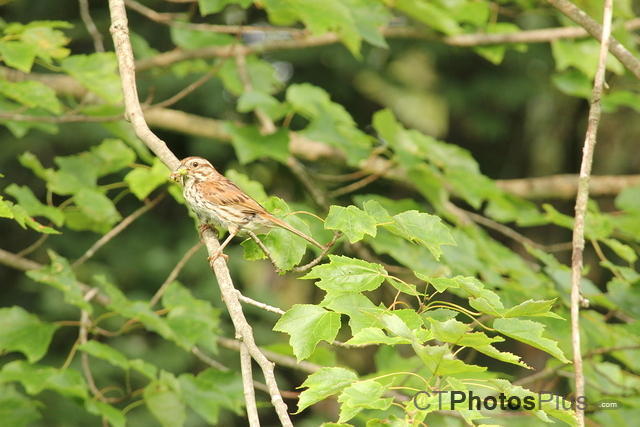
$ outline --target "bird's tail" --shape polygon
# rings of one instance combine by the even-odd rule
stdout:
[[[270,215],[270,220],[274,223],[280,227],[285,229],[295,234],[321,249],[321,250],[325,250],[327,247],[321,244],[311,237],[300,231],[295,228],[287,223],[272,215]]]

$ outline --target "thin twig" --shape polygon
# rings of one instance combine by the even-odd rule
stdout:
[[[291,271],[298,272],[304,272],[308,270],[318,264],[328,253],[333,247],[338,238],[342,236],[342,233],[336,232],[333,236],[331,241],[325,245],[325,247],[319,255],[308,263],[304,265],[295,267]]]
[[[99,239],[80,257],[72,264],[72,267],[77,267],[93,256],[96,252],[119,234],[138,218],[153,208],[165,197],[165,193],[162,193],[141,207],[125,218],[117,225]]]
[[[583,150],[575,209],[575,223],[573,233],[573,246],[571,268],[571,326],[575,382],[575,394],[579,397],[584,396],[584,378],[580,331],[580,307],[582,298],[580,286],[582,275],[583,260],[585,219],[589,194],[589,181],[593,160],[593,156],[601,113],[601,99],[605,80],[606,64],[610,39],[612,15],[612,0],[605,0],[604,4],[602,34],[602,38],[597,69],[595,75],[587,128]],[[576,414],[579,427],[584,426],[584,410],[576,404]]]
[[[272,306],[252,299],[241,294],[241,292],[237,290],[238,298],[240,301],[250,305],[252,305],[267,311],[275,313],[279,315],[285,314],[285,311],[277,307]]]
[[[250,427],[259,427],[260,423],[257,411],[257,407],[255,397],[255,393],[253,381],[251,362],[251,356],[247,347],[243,342],[240,347],[241,372],[243,383],[243,391],[245,399],[247,415]]]
[[[334,197],[338,197],[358,190],[374,182],[383,176],[390,168],[394,166],[393,162],[389,162],[385,170],[378,171],[367,176],[357,181],[332,191],[329,194],[329,196]]]
[[[31,253],[37,249],[49,238],[50,234],[42,234],[37,240],[25,248],[16,253],[17,256],[22,257],[23,257]]]
[[[126,114],[131,123],[136,134],[172,171],[180,164],[178,159],[161,139],[156,136],[149,128],[144,118],[137,92],[135,76],[135,64],[130,40],[124,0],[109,0],[109,6],[112,22],[110,30],[113,38],[123,91]],[[271,397],[271,401],[282,425],[288,427],[293,425],[289,416],[287,406],[281,396],[274,374],[274,364],[268,360],[256,345],[251,327],[244,315],[226,263],[222,257],[217,257],[210,265],[216,276],[223,301],[226,305],[237,335],[241,337],[250,354],[260,367],[262,371]],[[208,228],[200,233],[210,256],[219,252],[220,244],[214,232]]]
[[[90,366],[88,353],[82,351],[81,358],[81,362],[83,373],[89,388],[93,395],[100,401],[107,401],[104,396],[96,386]],[[79,346],[88,342],[88,329],[91,325],[89,314],[86,310],[82,310],[81,315],[79,331]],[[91,288],[84,296],[84,300],[88,302],[95,297],[98,292],[98,288]]]
[[[323,368],[321,366],[310,362],[304,361],[299,362],[293,357],[274,352],[270,350],[262,349],[261,350],[268,359],[278,364],[278,365],[287,367],[309,373],[313,373]],[[217,342],[223,347],[237,351],[240,350],[241,343],[240,341],[223,337],[218,337]]]
[[[88,0],[79,0],[79,4],[80,14],[82,20],[85,26],[93,41],[95,52],[103,52],[105,51],[102,34],[100,32],[97,28],[92,18],[90,13]]]
[[[323,209],[327,210],[329,206],[328,200],[324,192],[319,189],[317,183],[314,183],[301,162],[291,155],[287,160],[287,165],[293,174],[297,177],[307,190],[316,204]]]
[[[208,365],[222,371],[228,371],[229,368],[217,361],[211,358],[196,346],[191,349],[192,354],[193,354],[199,359]]]
[[[253,91],[253,87],[250,76],[247,69],[245,53],[244,54],[239,48],[235,56],[235,60],[239,76],[244,88],[245,93]],[[274,133],[277,129],[273,121],[261,108],[257,108],[253,112],[260,122],[261,128],[261,132],[266,135]]]
[[[184,88],[174,95],[167,99],[156,104],[151,105],[147,108],[165,108],[172,105],[176,103],[196,90],[212,78],[216,74],[220,67],[222,63],[218,63],[220,64],[215,65],[211,70],[202,76],[197,80]]]
[[[197,243],[188,250],[186,252],[171,271],[165,280],[150,300],[149,303],[149,307],[154,307],[158,302],[166,290],[167,287],[176,280],[181,271],[193,255],[199,250],[202,245],[202,241],[198,241]]]

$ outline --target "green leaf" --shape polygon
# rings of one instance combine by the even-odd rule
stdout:
[[[58,227],[62,225],[64,221],[64,216],[61,210],[55,207],[45,205],[36,198],[31,189],[25,186],[18,186],[15,184],[10,184],[5,190],[6,193],[14,197],[17,201],[26,211],[30,216],[42,216],[49,219]]]
[[[341,150],[346,154],[348,165],[357,166],[360,161],[364,160],[369,156],[371,145],[371,139],[359,130],[349,113],[340,105],[331,101],[328,93],[321,88],[308,84],[296,84],[288,86],[286,98],[291,105],[294,111],[310,120],[311,124],[299,134],[310,139],[324,142]]]
[[[236,42],[236,39],[231,35],[212,32],[200,31],[182,27],[178,25],[170,26],[171,41],[172,40],[174,44],[184,49],[195,49],[204,48],[210,46],[220,46],[232,44]]]
[[[500,44],[499,45],[485,46],[479,46],[474,49],[477,53],[492,63],[496,65],[501,63],[508,47],[519,50],[526,50],[526,44],[516,44],[512,45]],[[514,33],[522,30],[517,25],[506,22],[497,22],[495,23],[489,23],[485,28],[485,32],[489,34],[495,34]]]
[[[33,45],[25,43],[21,41],[0,41],[0,53],[2,61],[6,63],[10,67],[15,68],[26,73],[30,73],[36,54],[36,49]]]
[[[503,317],[537,316],[548,317],[559,319],[563,319],[562,317],[550,311],[556,300],[535,300],[529,299],[505,311]]]
[[[257,126],[239,126],[231,123],[227,123],[224,128],[231,136],[231,141],[241,164],[246,164],[258,159],[265,158],[271,158],[285,164],[289,156],[289,134],[288,129],[282,128],[271,134],[263,136]]]
[[[363,329],[369,327],[375,327],[379,328],[383,327],[380,317],[381,309],[377,307],[365,296],[359,293],[341,293],[335,292],[327,294],[321,303],[321,306],[325,307],[335,312],[347,315],[349,318],[349,325],[353,334],[356,334]]]
[[[60,114],[62,111],[62,105],[57,98],[54,90],[42,83],[37,81],[31,81],[11,82],[4,80],[0,80],[0,93],[7,97],[16,101],[21,104],[31,108],[39,107],[55,114]]]
[[[98,176],[102,176],[117,172],[133,163],[136,158],[135,152],[125,144],[122,140],[109,138],[104,140],[100,145],[92,148],[91,153],[94,157],[98,159],[99,163],[97,174]]]
[[[165,427],[181,427],[186,420],[185,407],[180,395],[170,388],[166,382],[160,381],[154,381],[145,387],[143,395],[146,404],[152,414],[161,425]]]
[[[125,427],[126,423],[126,419],[123,412],[108,404],[97,400],[85,400],[85,407],[87,411],[98,416],[102,417],[108,421],[112,426],[117,427]]]
[[[0,218],[7,218],[12,219],[14,216],[12,209],[13,203],[3,200],[2,196],[0,196]]]
[[[252,0],[198,0],[198,3],[201,15],[204,16],[222,11],[227,5],[234,4],[238,4],[240,7],[245,8],[252,4]]]
[[[597,67],[599,52],[599,43],[595,40],[555,40],[551,43],[553,56],[556,63],[556,70],[561,71],[565,70],[570,67],[574,67],[579,70],[591,79],[594,75]],[[624,74],[624,68],[620,62],[612,56],[607,57],[607,69],[619,75]]]
[[[46,353],[54,333],[58,327],[54,324],[43,322],[36,316],[17,306],[7,308],[0,308],[0,350],[5,351],[18,351],[24,354],[31,363],[35,362],[41,359]]]
[[[140,301],[131,301],[116,287],[110,283],[102,276],[96,276],[94,279],[109,298],[108,308],[128,319],[137,319],[149,330],[157,333],[166,339],[177,343],[190,350],[189,346],[182,337],[176,335],[163,318],[157,315],[149,306],[146,302]],[[135,369],[139,368],[143,372],[150,375],[155,368],[148,366],[140,366],[140,362],[134,363],[134,361],[130,361],[130,366]]]
[[[181,342],[184,342],[187,350],[189,350],[195,345],[201,343],[203,347],[215,350],[216,339],[219,331],[219,321],[220,311],[216,309],[207,301],[201,300],[193,297],[188,289],[184,287],[177,282],[173,282],[168,286],[162,299],[162,303],[165,308],[169,310],[166,319],[167,324],[173,329],[175,335],[181,337]]]
[[[90,303],[84,300],[84,293],[74,274],[72,269],[67,260],[52,250],[48,250],[48,254],[52,264],[43,267],[37,270],[31,270],[26,273],[32,280],[49,285],[63,292],[65,301],[91,313],[93,309]]]
[[[278,77],[275,67],[270,63],[258,57],[251,55],[246,58],[246,69],[254,91],[269,94],[273,94],[279,91],[282,87],[283,83]],[[237,65],[234,60],[226,60],[223,64],[218,73],[218,75],[222,80],[224,87],[238,97],[246,91],[242,80],[237,70]]]
[[[74,203],[79,208],[80,212],[90,218],[95,222],[109,228],[116,223],[122,218],[112,201],[104,194],[96,190],[85,188],[81,188],[73,197]]]
[[[5,423],[14,427],[26,427],[34,424],[42,418],[38,408],[43,405],[39,402],[28,398],[18,391],[11,385],[0,385],[0,418]]]
[[[461,360],[455,358],[450,349],[447,345],[427,346],[414,346],[416,353],[432,375],[448,375],[483,372],[487,370],[487,368],[475,365],[470,365],[465,363]]]
[[[419,21],[436,30],[448,35],[456,34],[463,31],[452,15],[445,9],[435,3],[418,0],[395,0],[394,7],[411,17]]]
[[[499,332],[509,337],[525,343],[548,353],[564,363],[570,363],[555,341],[543,337],[543,333],[545,328],[543,324],[534,321],[509,318],[499,318],[494,320],[493,327]]]
[[[54,28],[71,28],[72,24],[62,21],[33,21],[26,26],[22,26],[19,30],[21,32],[20,39],[26,44],[35,47],[38,57],[42,59],[47,63],[51,63],[51,59],[62,59],[69,55],[70,50],[64,47],[70,40],[60,31]]]
[[[372,3],[367,0],[347,0],[344,2],[353,18],[357,30],[362,38],[372,45],[383,48],[389,48],[381,32],[381,28],[385,27],[390,22],[392,15],[389,10],[381,3],[376,2]]]
[[[219,413],[222,408],[228,409],[234,412],[238,415],[242,415],[242,408],[244,404],[244,399],[242,381],[238,373],[229,371],[223,372],[210,368],[201,372],[196,376],[189,374],[183,374],[179,376],[179,382],[183,397],[188,405],[211,425],[215,425],[219,423]]]
[[[339,313],[332,312],[328,311],[321,307],[308,304],[296,304],[281,317],[273,328],[274,331],[284,332],[290,335],[290,343],[296,357],[299,361],[305,359],[310,356],[319,342],[323,340],[331,343],[335,338],[341,325]]]
[[[263,3],[271,21],[277,25],[289,25],[298,20],[302,21],[309,31],[316,36],[333,31],[337,33],[344,44],[354,55],[359,56],[361,38],[349,6],[355,6],[357,2],[347,2],[340,0],[311,1],[305,0],[289,0],[285,2],[278,0],[264,0]],[[362,11],[358,16],[363,19]]]
[[[128,183],[132,192],[138,199],[143,200],[154,190],[161,185],[167,182],[170,174],[168,169],[159,159],[154,158],[152,168],[144,167],[139,167],[135,168],[125,176],[124,180]]]
[[[31,364],[21,360],[18,360],[5,364],[0,372],[0,383],[16,381],[22,384],[28,394],[35,395],[46,389],[55,391],[65,396],[75,398],[86,399],[88,396],[88,388],[82,376],[79,371],[72,369],[59,369],[35,364]]]
[[[383,394],[387,391],[386,387],[374,380],[367,380],[365,381],[358,381],[353,383],[344,389],[338,398],[338,402],[341,404],[340,411],[340,416],[338,422],[344,422],[348,421],[364,409],[368,409],[385,410],[389,408],[393,402],[394,397],[382,398]]]
[[[278,268],[283,271],[289,270],[300,262],[307,249],[307,241],[285,229],[279,228],[274,228],[266,235],[258,237],[270,252]],[[267,258],[263,252],[252,239],[247,239],[241,244],[245,250],[244,254],[246,259],[253,260]],[[268,199],[265,207],[270,211],[281,217],[290,210],[285,202],[275,196]],[[294,215],[288,215],[285,221],[300,231],[308,235],[311,235],[308,225],[300,218]],[[276,209],[272,209],[275,204]]]
[[[385,279],[387,272],[381,265],[343,256],[329,255],[330,263],[320,265],[315,267],[306,275],[301,279],[321,279],[315,284],[320,288],[328,292],[357,292],[370,291],[378,288]]]
[[[56,157],[54,161],[61,169],[49,172],[47,179],[49,188],[54,192],[61,195],[67,195],[76,193],[83,189],[90,189],[94,190],[97,183],[99,163],[97,159],[88,153],[81,153],[76,155]]]
[[[427,248],[437,260],[442,253],[441,245],[455,245],[455,242],[448,228],[439,217],[413,210],[401,213],[393,216],[393,224],[385,226],[389,231],[406,239],[417,243]]]
[[[122,90],[119,77],[117,73],[117,62],[114,52],[106,52],[104,53],[96,53],[89,55],[75,55],[65,59],[61,63],[62,69],[80,82],[85,87],[108,103],[113,104],[118,104],[122,102]]]
[[[266,93],[254,91],[244,92],[238,100],[237,109],[240,112],[250,112],[259,109],[269,116],[273,120],[277,120],[283,117],[287,113],[289,109],[287,105],[279,102],[276,98]]]
[[[495,359],[527,368],[529,368],[526,364],[521,361],[519,357],[511,353],[498,351],[492,344],[505,341],[502,337],[489,337],[482,332],[471,332],[471,328],[467,324],[451,319],[444,321],[438,321],[429,317],[433,338],[439,341],[461,346],[474,348],[474,349]]]
[[[388,337],[381,328],[369,327],[368,328],[364,328],[357,332],[351,339],[346,342],[346,344],[356,346],[362,346],[376,344],[392,345],[401,344],[410,344],[412,341],[401,337]]]
[[[297,413],[301,412],[308,407],[332,395],[336,394],[354,382],[358,380],[357,375],[352,371],[347,369],[336,367],[323,368],[316,372],[308,376],[304,382],[300,387],[308,388],[300,394]]]
[[[332,205],[324,223],[325,229],[342,231],[352,244],[363,239],[365,234],[375,237],[377,231],[376,220],[366,212],[352,205],[347,207]]]
[[[554,85],[562,92],[568,95],[589,99],[591,97],[592,89],[592,84],[588,76],[576,69],[569,69],[562,72],[554,74],[551,79]]]
[[[117,350],[103,343],[93,340],[89,340],[78,347],[78,349],[98,358],[105,360],[115,366],[119,367],[124,370],[128,370],[130,367],[129,362],[123,354]]]
[[[618,195],[615,200],[615,206],[619,209],[629,212],[640,212],[640,186],[635,186],[631,187],[628,187],[622,190]]]
[[[156,380],[158,372],[158,368],[154,365],[141,359],[135,359],[129,361],[129,366],[134,370],[140,373],[146,377],[151,380]]]
[[[60,234],[59,231],[47,226],[42,225],[29,215],[26,210],[20,205],[14,204],[8,201],[0,200],[0,217],[5,217],[14,219],[22,228],[30,227],[32,229],[38,232],[46,234]]]
[[[621,258],[630,264],[633,264],[638,258],[633,248],[615,239],[603,239],[602,241]]]

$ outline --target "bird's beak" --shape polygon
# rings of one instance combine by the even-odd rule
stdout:
[[[178,168],[170,175],[170,179],[175,182],[181,182],[181,178],[187,174],[187,170],[184,168]]]

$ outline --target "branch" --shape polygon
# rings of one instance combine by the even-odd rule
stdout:
[[[104,52],[105,50],[102,35],[97,28],[90,14],[88,0],[79,0],[79,6],[81,18],[86,28],[93,41],[95,52]]]
[[[548,2],[566,16],[581,26],[592,36],[601,42],[601,45],[605,44],[603,39],[607,38],[606,44],[609,51],[628,69],[640,80],[640,61],[618,41],[609,35],[604,34],[603,26],[602,26],[591,18],[582,10],[568,0],[548,0]]]
[[[167,287],[174,281],[175,281],[181,271],[192,256],[199,250],[202,245],[202,241],[199,241],[187,251],[171,271],[165,280],[150,300],[149,307],[154,307],[158,302],[166,290]]]
[[[581,294],[580,285],[583,265],[584,235],[585,219],[589,194],[589,180],[593,160],[593,156],[601,113],[601,99],[605,79],[606,63],[610,39],[612,15],[612,0],[605,0],[604,5],[602,37],[598,64],[593,85],[591,105],[589,112],[588,123],[583,150],[575,209],[575,223],[573,233],[573,239],[571,286],[571,324],[573,355],[575,378],[575,396],[584,396],[584,377],[580,335],[580,314]],[[579,427],[584,425],[584,410],[576,406],[576,414]],[[550,0],[554,3],[559,0]],[[567,0],[561,0],[561,4]]]
[[[265,356],[279,365],[287,367],[309,373],[313,373],[322,369],[322,366],[310,362],[304,361],[299,362],[293,357],[288,356],[265,349],[261,349]],[[242,343],[240,341],[223,337],[218,337],[217,342],[223,347],[237,351],[239,351]]]
[[[131,214],[125,218],[112,229],[95,242],[87,251],[72,264],[73,268],[79,266],[90,258],[101,248],[125,229],[138,218],[153,208],[165,197],[164,192],[151,201],[146,203]]]
[[[138,97],[135,78],[135,64],[128,32],[128,24],[123,0],[109,0],[109,6],[112,22],[110,30],[113,38],[123,90],[126,115],[131,122],[134,130],[137,135],[172,171],[179,165],[179,161],[162,140],[152,133],[144,118]],[[221,256],[210,264],[216,276],[222,297],[226,305],[236,331],[236,335],[241,338],[249,353],[261,368],[275,409],[281,424],[285,426],[293,426],[275,379],[273,363],[268,360],[256,345],[251,327],[245,318],[226,264]],[[202,233],[202,237],[210,255],[216,254],[220,246],[214,232],[207,228]]]
[[[241,343],[240,350],[241,369],[243,384],[243,391],[245,399],[247,415],[250,427],[260,426],[260,422],[258,417],[252,373],[251,360],[251,356],[245,343]]]

